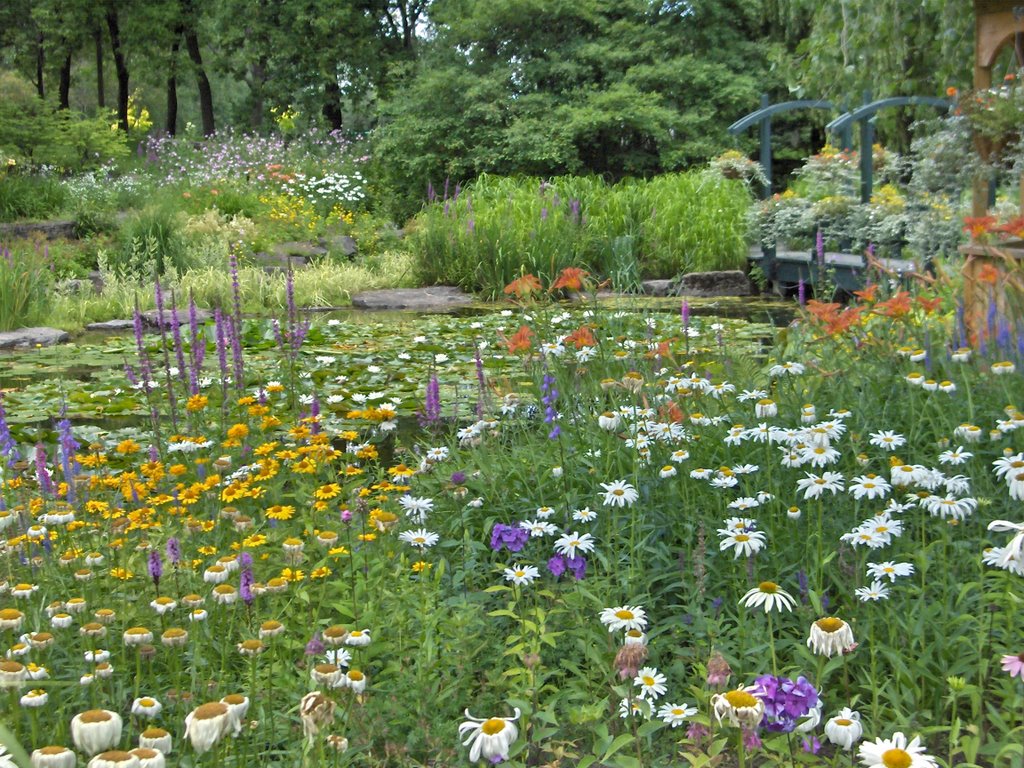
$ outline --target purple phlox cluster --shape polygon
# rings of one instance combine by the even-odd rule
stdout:
[[[518,552],[522,550],[530,536],[530,532],[523,528],[511,526],[500,523],[496,523],[492,529],[490,545],[492,550],[499,551],[503,548],[507,549],[511,552]]]
[[[763,675],[754,681],[759,690],[754,694],[765,704],[765,711],[761,725],[769,731],[790,733],[795,729],[799,719],[807,715],[819,702],[818,692],[810,682],[801,675],[795,681],[789,678],[770,675]]]
[[[431,373],[426,386],[424,405],[422,411],[419,412],[418,417],[419,422],[422,427],[426,427],[437,424],[441,418],[441,411],[439,387],[439,382],[436,373]]]
[[[580,581],[585,577],[587,564],[586,559],[581,555],[570,557],[561,554],[557,554],[548,560],[547,567],[550,572],[558,579],[567,571],[571,574],[576,581]]]
[[[558,415],[555,404],[559,396],[558,390],[554,388],[555,381],[554,377],[548,373],[545,372],[542,383],[542,402],[545,407],[545,413],[544,422],[553,426],[548,436],[552,440],[557,439],[560,434],[560,428],[557,423]]]
[[[156,588],[158,588],[160,579],[163,573],[163,565],[160,553],[155,549],[150,550],[147,563],[149,576],[153,581]]]

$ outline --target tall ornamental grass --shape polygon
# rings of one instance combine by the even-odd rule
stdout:
[[[7,331],[36,324],[47,314],[52,283],[52,275],[46,263],[46,256],[28,247],[17,247],[12,250],[0,244],[0,331]]]
[[[549,279],[569,265],[582,265],[620,290],[634,287],[640,277],[671,277],[686,272],[742,268],[746,254],[744,218],[751,202],[746,185],[707,171],[665,175],[652,180],[627,180],[612,186],[595,177],[563,176],[546,182],[535,177],[481,177],[465,189],[446,189],[434,196],[414,222],[414,242],[420,258],[420,271],[423,281],[451,283],[496,296],[502,287],[526,271]]]

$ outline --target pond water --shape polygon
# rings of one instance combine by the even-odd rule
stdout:
[[[466,408],[478,384],[476,350],[481,349],[479,365],[495,392],[531,387],[517,356],[508,354],[504,342],[522,326],[558,326],[567,335],[584,323],[594,327],[596,335],[622,333],[644,326],[682,330],[679,298],[629,298],[602,300],[596,304],[542,305],[525,309],[504,304],[476,304],[443,313],[343,309],[304,313],[312,329],[295,355],[281,354],[270,319],[246,318],[243,342],[246,390],[252,392],[269,381],[282,381],[342,420],[346,412],[385,397],[396,406],[404,429],[413,428],[427,379],[436,374],[450,401],[463,401]],[[147,352],[154,370],[155,387],[150,399],[129,384],[125,368],[140,369],[133,335],[90,333],[79,334],[71,344],[4,354],[0,368],[0,384],[8,419],[16,438],[25,443],[53,439],[53,426],[62,411],[88,433],[137,434],[149,428],[152,408],[167,416],[167,382],[180,389],[183,400],[188,376],[178,371],[176,350],[169,349],[165,360],[158,333],[146,335]],[[745,296],[741,298],[688,300],[694,345],[718,345],[723,353],[759,356],[772,341],[775,329],[793,320],[794,303]],[[204,361],[200,374],[204,390],[231,396],[235,388],[223,388],[212,324],[203,331]],[[182,360],[190,360],[187,328]]]

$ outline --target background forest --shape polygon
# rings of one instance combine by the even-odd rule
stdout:
[[[467,181],[482,173],[542,175],[595,172],[611,179],[691,167],[736,144],[725,126],[756,106],[763,91],[775,98],[812,97],[857,104],[866,88],[877,96],[901,94],[942,95],[947,87],[967,85],[972,44],[969,0],[815,2],[811,0],[691,0],[687,2],[640,0],[286,0],[164,0],[119,2],[84,0],[11,0],[0,5],[0,67],[17,72],[50,109],[114,118],[123,131],[209,134],[225,127],[296,135],[315,125],[371,140],[375,199],[399,219],[417,210],[430,183]],[[794,162],[825,142],[822,126],[803,114],[790,125],[778,120],[776,157]],[[879,139],[897,150],[908,148],[913,109],[880,117]],[[8,76],[2,83],[7,108],[2,121],[10,130],[15,116],[43,108]]]

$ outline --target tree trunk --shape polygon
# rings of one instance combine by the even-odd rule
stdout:
[[[324,87],[324,102],[322,108],[322,115],[326,119],[332,130],[340,130],[343,125],[343,118],[341,104],[341,91],[336,79],[332,79],[325,82]]]
[[[204,135],[209,136],[215,132],[212,92],[209,81],[204,68],[197,34],[194,23],[185,32],[185,40],[187,51],[196,71],[196,77],[200,100],[201,117]]]
[[[252,63],[250,67],[250,83],[252,98],[250,114],[250,126],[255,130],[262,129],[264,121],[265,103],[264,94],[266,80],[267,58],[264,54],[257,61]]]
[[[167,84],[167,104],[165,128],[166,132],[173,137],[176,133],[178,105],[176,76],[177,70],[177,59],[180,43],[181,29],[177,28],[171,50],[171,54]]]
[[[96,67],[97,93],[97,105],[100,110],[105,109],[105,97],[104,64],[102,30],[98,25],[94,32],[95,53]]]
[[[124,54],[121,46],[118,17],[116,7],[108,6],[106,13],[106,19],[110,37],[118,83],[117,109],[119,128],[127,133],[129,129],[128,114],[129,88],[129,75]]]
[[[41,32],[37,34],[36,61],[36,86],[38,95],[41,99],[45,98],[44,75],[44,38]]]
[[[69,96],[71,77],[72,56],[69,51],[61,65],[59,76],[59,109],[64,110],[68,110],[70,106],[69,103]]]

